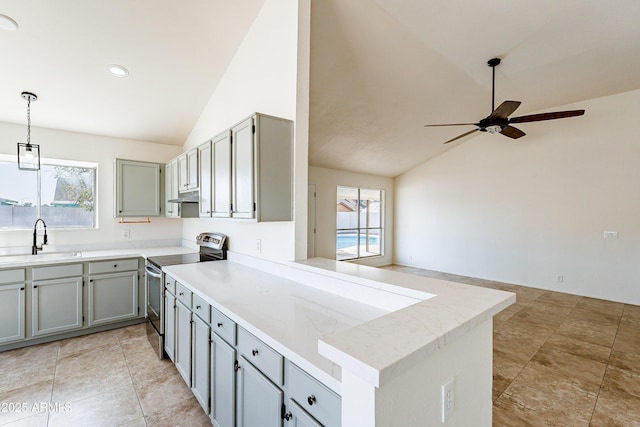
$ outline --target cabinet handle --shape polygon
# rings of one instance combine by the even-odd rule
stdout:
[[[220,321],[217,325],[219,328],[223,326],[223,323],[221,322]]]
[[[181,292],[180,291],[179,296],[183,296],[184,294],[185,293]]]
[[[253,349],[252,351],[252,355],[255,356],[257,356],[259,354],[259,350],[257,349]]]
[[[113,268],[117,268],[117,264],[115,264],[114,263]]]
[[[33,285],[33,287],[34,289],[38,287],[38,285]]]
[[[307,399],[308,404],[312,406],[315,402],[316,404],[316,397],[313,395],[309,395]]]
[[[21,286],[20,291],[22,291],[26,288],[22,287]]]
[[[200,305],[196,305],[196,309],[198,310],[202,307]]]
[[[291,412],[288,412],[284,414],[283,418],[287,421],[291,420],[292,418],[293,417]]]

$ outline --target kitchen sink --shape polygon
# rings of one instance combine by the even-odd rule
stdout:
[[[28,254],[20,255],[14,255],[0,256],[0,264],[5,263],[16,263],[36,261],[59,260],[57,259],[75,258],[83,256],[81,252],[54,252],[50,253],[39,253],[35,255]]]

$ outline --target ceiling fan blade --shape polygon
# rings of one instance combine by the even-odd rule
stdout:
[[[464,133],[456,137],[444,142],[443,144],[446,144],[462,138],[475,132],[479,130],[478,129],[474,129],[474,130]]]
[[[545,113],[529,115],[524,116],[516,117],[509,119],[509,123],[521,123],[541,121],[572,117],[584,115],[585,110],[572,110],[570,111],[565,111]]]
[[[520,106],[521,102],[519,101],[505,101],[497,107],[491,114],[489,117],[494,118],[500,118],[505,119],[511,114]]]
[[[517,139],[527,134],[524,132],[519,129],[512,126],[507,125],[502,129],[500,133],[504,135],[513,139]]]
[[[435,127],[452,126],[473,125],[478,125],[474,123],[457,123],[455,124],[436,124],[424,125],[424,127]]]

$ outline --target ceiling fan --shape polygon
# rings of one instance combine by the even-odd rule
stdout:
[[[508,116],[518,108],[521,103],[520,101],[505,101],[495,109],[495,67],[500,64],[501,58],[492,58],[487,62],[488,66],[492,68],[492,112],[490,115],[476,123],[434,124],[424,126],[427,127],[455,126],[472,125],[477,127],[475,129],[464,133],[443,143],[446,144],[452,142],[478,131],[493,133],[499,133],[513,139],[519,138],[525,135],[524,131],[510,125],[514,123],[524,123],[557,119],[584,115],[585,110],[575,110],[545,113],[535,114],[509,118]]]

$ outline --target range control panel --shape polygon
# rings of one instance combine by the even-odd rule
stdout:
[[[226,241],[226,235],[220,233],[210,232],[205,233],[201,233],[197,236],[196,241],[199,246],[204,246],[210,248],[219,250],[223,249]]]

